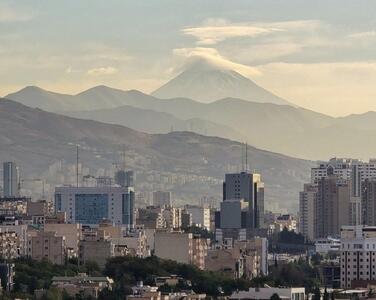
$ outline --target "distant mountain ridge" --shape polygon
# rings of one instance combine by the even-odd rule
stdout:
[[[148,133],[167,133],[175,131],[189,131],[209,136],[218,136],[234,140],[245,140],[245,137],[230,127],[220,124],[198,118],[193,118],[185,120],[180,119],[169,113],[156,111],[149,109],[138,108],[133,106],[126,105],[115,108],[89,111],[65,112],[63,114],[68,116],[98,121],[111,124],[117,124],[129,127],[136,130]]]
[[[219,136],[236,140],[247,141],[251,144],[260,148],[306,159],[327,159],[333,156],[358,157],[363,158],[374,157],[376,126],[376,113],[372,112],[339,118],[332,117],[302,108],[285,105],[278,105],[270,103],[257,103],[240,99],[228,98],[206,104],[185,98],[179,98],[164,100],[134,90],[124,91],[103,86],[98,86],[83,92],[75,96],[64,95],[59,101],[56,93],[48,92],[38,88],[32,88],[39,93],[38,102],[34,101],[35,93],[29,96],[28,89],[24,89],[17,93],[10,95],[13,99],[27,105],[31,103],[38,104],[42,98],[48,102],[52,93],[54,102],[65,102],[58,106],[64,114],[87,119],[92,119],[108,123],[124,125],[141,131],[153,133],[165,133],[167,128],[174,130],[187,130],[207,135]],[[70,108],[90,107],[91,111],[65,111],[70,104]],[[116,107],[103,109],[99,108],[93,111],[93,107],[103,106],[103,98],[107,101],[104,105]],[[41,105],[40,108],[48,110],[49,105]],[[132,112],[131,117],[126,117]]]

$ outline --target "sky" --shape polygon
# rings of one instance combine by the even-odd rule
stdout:
[[[204,58],[229,67],[252,79],[258,84],[293,103],[322,113],[339,116],[376,110],[376,1],[372,0],[230,0],[173,0],[156,0],[140,1],[112,0],[16,1],[0,0],[0,95],[4,96],[28,85],[35,85],[51,91],[74,94],[96,85],[102,84],[122,89],[136,89],[149,93],[178,74],[190,57]]]

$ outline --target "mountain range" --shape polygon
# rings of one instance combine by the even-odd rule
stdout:
[[[123,125],[137,130],[149,133],[166,133],[170,131],[186,130],[210,136],[216,136],[247,142],[256,147],[296,157],[313,160],[324,159],[336,156],[367,158],[374,157],[376,126],[376,113],[372,112],[344,117],[336,118],[298,107],[287,105],[279,105],[271,103],[259,103],[233,98],[226,98],[209,103],[203,103],[186,98],[162,99],[133,90],[124,91],[103,86],[98,86],[73,96],[49,92],[36,87],[27,87],[6,97],[32,107],[38,107],[45,110],[59,112],[66,115],[79,118],[96,120],[107,123]]]
[[[204,195],[216,196],[217,200],[221,198],[221,180],[226,172],[232,172],[239,169],[242,145],[238,142],[216,137],[210,137],[188,132],[174,132],[166,134],[152,134],[142,133],[123,126],[103,123],[95,121],[78,119],[44,111],[40,109],[28,107],[12,100],[0,99],[0,161],[16,160],[26,176],[38,176],[50,168],[53,164],[62,159],[74,164],[75,160],[75,145],[81,145],[80,157],[83,164],[91,169],[107,168],[119,158],[119,153],[124,150],[128,167],[136,170],[138,184],[149,183],[141,188],[147,189],[156,188],[152,181],[164,176],[179,178],[171,187],[176,196],[186,203],[194,203]],[[311,162],[257,149],[253,147],[248,147],[251,168],[260,171],[266,184],[266,192],[267,206],[274,206],[296,212],[297,206],[296,197],[302,183],[308,179]],[[50,182],[51,185],[59,182]]]

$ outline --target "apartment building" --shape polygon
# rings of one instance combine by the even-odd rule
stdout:
[[[189,233],[178,232],[160,231],[155,232],[155,255],[161,258],[174,260],[181,263],[197,265],[196,266],[201,269],[204,269],[205,265],[205,257],[207,253],[208,245],[208,241],[199,237],[195,237],[193,234]]]
[[[57,236],[56,232],[52,232],[36,231],[30,238],[28,242],[28,254],[32,259],[39,260],[47,259],[52,263],[61,265],[65,263],[66,253],[66,245],[64,236]]]
[[[366,226],[360,225],[358,226],[343,226],[341,230],[341,245],[340,249],[341,253],[341,288],[352,288],[354,281],[363,281],[376,280],[376,226]]]

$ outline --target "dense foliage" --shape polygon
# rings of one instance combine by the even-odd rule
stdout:
[[[231,294],[231,292],[238,289],[241,290],[248,289],[251,283],[245,279],[235,280],[231,279],[218,273],[209,272],[200,270],[197,267],[185,264],[181,264],[170,260],[162,260],[154,256],[145,259],[126,257],[117,257],[109,260],[104,271],[106,275],[114,279],[116,283],[115,289],[116,293],[127,293],[130,287],[140,281],[142,281],[146,284],[154,284],[154,276],[167,276],[173,274],[184,278],[187,283],[175,287],[174,292],[185,288],[189,288],[198,293],[206,293],[207,295],[218,296],[223,292],[225,294]]]
[[[282,231],[278,233],[278,243],[295,244],[300,244],[300,245],[305,243],[305,239],[303,235],[299,233],[293,232],[295,231],[290,231],[285,227]]]
[[[292,286],[305,287],[307,292],[314,292],[316,288],[320,286],[320,277],[318,268],[315,266],[311,266],[305,259],[300,259],[299,261],[286,264],[279,265],[277,264],[271,267],[270,266],[269,275],[267,276],[256,278],[252,280],[252,284],[262,286],[263,284],[267,284],[271,286]]]
[[[301,286],[306,288],[308,292],[317,293],[320,284],[318,268],[316,264],[311,265],[304,258],[292,263],[280,265],[276,264],[270,268],[269,275],[256,278],[250,281],[244,279],[234,280],[220,274],[201,270],[193,266],[169,260],[163,260],[153,256],[144,259],[132,257],[117,257],[109,259],[104,270],[100,270],[96,263],[91,262],[84,266],[80,267],[73,261],[69,261],[63,266],[52,264],[46,261],[37,262],[30,259],[19,259],[15,261],[15,286],[14,293],[8,298],[4,295],[1,299],[14,299],[15,295],[19,298],[24,299],[33,295],[35,289],[44,289],[48,291],[43,299],[58,299],[65,300],[72,299],[67,295],[50,287],[52,276],[73,276],[80,272],[85,272],[91,275],[100,275],[109,276],[115,280],[113,291],[103,290],[99,299],[116,300],[124,299],[124,296],[132,292],[131,288],[140,280],[145,284],[154,285],[155,276],[162,276],[177,275],[183,279],[174,287],[165,285],[159,289],[163,292],[176,292],[186,289],[191,289],[197,293],[204,293],[210,296],[228,295],[237,290],[245,290],[252,286],[255,287],[267,284],[271,286]],[[84,299],[82,295],[78,295],[73,299]]]

